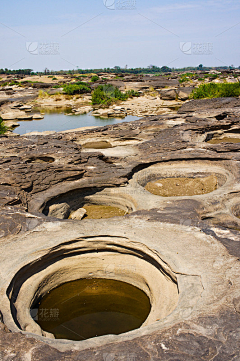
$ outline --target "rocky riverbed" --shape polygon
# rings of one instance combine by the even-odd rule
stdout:
[[[240,98],[221,98],[209,100],[181,101],[182,107],[169,111],[163,111],[163,102],[176,102],[144,94],[134,102],[144,101],[135,112],[148,115],[136,121],[91,129],[56,133],[49,135],[1,136],[0,202],[1,206],[0,246],[1,250],[0,316],[1,359],[5,361],[20,360],[115,360],[206,360],[223,361],[240,359],[240,246],[240,145],[238,141],[240,132]],[[71,265],[75,265],[74,257],[81,257],[81,253],[97,251],[102,253],[95,254],[100,265],[97,270],[89,257],[85,266],[87,271],[104,278],[134,279],[135,270],[149,283],[148,268],[160,261],[162,275],[177,285],[178,293],[164,299],[163,308],[170,311],[154,317],[159,308],[154,297],[157,278],[149,286],[153,313],[151,321],[145,326],[126,334],[110,335],[79,342],[56,340],[39,328],[30,316],[30,304],[39,290],[52,282],[50,276],[62,259],[67,274],[71,275]],[[113,218],[91,219],[73,213],[94,205],[104,209],[111,207],[122,210]],[[32,102],[25,98],[20,107],[9,101],[1,106],[2,115],[12,111],[20,117],[28,113],[28,108],[20,109]],[[154,193],[147,187],[151,183],[162,191]],[[105,261],[116,252],[106,268]],[[162,103],[158,114],[157,102]],[[125,102],[124,110],[131,107]],[[146,262],[138,267],[140,260]],[[198,189],[194,193],[194,183]],[[82,262],[80,258],[75,267]],[[74,109],[79,109],[74,103]]]

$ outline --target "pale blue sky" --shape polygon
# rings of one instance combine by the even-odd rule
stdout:
[[[52,70],[84,68],[95,68],[119,66],[144,67],[151,64],[159,66],[167,65],[171,67],[196,66],[201,63],[206,66],[233,65],[240,66],[240,0],[201,0],[191,1],[169,0],[165,1],[149,0],[116,0],[114,5],[114,0],[36,0],[0,0],[0,68],[16,69],[21,68],[29,68],[41,71],[46,67]],[[49,50],[48,44],[55,43],[52,55],[45,55]],[[133,10],[122,9],[126,7],[133,6]],[[45,48],[39,48],[42,43],[47,44]],[[179,45],[186,42],[189,44],[181,45],[183,52]],[[105,1],[107,6],[114,10],[109,9],[104,5]],[[25,43],[28,43],[28,51]],[[33,43],[29,48],[29,43]]]

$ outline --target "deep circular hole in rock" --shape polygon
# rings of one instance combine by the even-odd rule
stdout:
[[[43,330],[52,333],[58,339],[69,339],[79,341],[90,338],[110,334],[119,334],[139,328],[145,321],[150,311],[151,307],[149,298],[143,291],[136,287],[127,283],[119,281],[106,279],[82,279],[62,284],[43,297],[38,306],[37,322]]]
[[[227,179],[226,175],[217,169],[212,171],[203,170],[200,164],[191,164],[187,165],[186,162],[182,167],[180,161],[179,163],[168,165],[164,164],[160,165],[155,165],[140,171],[134,175],[133,179],[146,190],[151,193],[158,196],[167,197],[189,196],[202,195],[210,193],[223,186]],[[211,169],[211,165],[207,166]]]
[[[45,255],[24,266],[16,273],[9,286],[7,292],[10,305],[12,319],[16,326],[15,331],[21,330],[49,338],[80,340],[108,334],[120,334],[146,326],[165,318],[176,308],[179,296],[177,278],[175,274],[168,265],[158,254],[142,244],[131,242],[126,238],[110,236],[101,236],[69,241],[47,250]]]
[[[68,192],[60,195],[48,201],[42,211],[45,215],[61,219],[74,219],[79,220],[87,218],[92,219],[96,219],[109,218],[119,216],[123,216],[130,213],[135,210],[134,201],[129,196],[127,197],[123,194],[116,192],[114,193],[107,189],[82,189]]]
[[[155,195],[166,197],[177,196],[187,196],[200,195],[210,193],[217,189],[218,185],[218,178],[214,175],[210,175],[206,177],[186,178],[178,177],[180,178],[162,178],[152,181],[148,182],[145,187],[146,190]]]

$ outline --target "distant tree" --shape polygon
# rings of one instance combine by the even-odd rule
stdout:
[[[168,66],[165,66],[161,67],[161,72],[171,72],[172,71],[171,68],[167,67]]]

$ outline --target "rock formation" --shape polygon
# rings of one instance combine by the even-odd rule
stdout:
[[[127,360],[236,361],[240,359],[240,267],[239,263],[240,251],[240,207],[240,143],[231,140],[240,136],[240,98],[226,98],[186,102],[176,113],[146,117],[132,122],[84,130],[44,135],[13,137],[1,136],[0,203],[1,276],[0,287],[1,296],[0,317],[1,360],[5,361],[34,360],[59,360]],[[80,342],[54,340],[34,326],[34,321],[24,324],[25,315],[27,320],[30,314],[23,308],[34,282],[27,283],[29,278],[41,273],[49,262],[58,250],[63,255],[86,247],[87,241],[99,248],[110,249],[120,255],[130,252],[152,252],[164,265],[178,284],[179,300],[173,311],[164,318],[129,333],[116,336],[111,335]],[[184,195],[184,186],[179,195],[158,196],[147,191],[145,187],[150,181],[161,183],[161,179],[183,178],[212,180],[216,183],[210,191],[203,194]],[[85,220],[83,206],[85,202],[115,206],[125,210],[128,215],[111,219]],[[212,145],[210,140],[217,137],[224,140]]]

